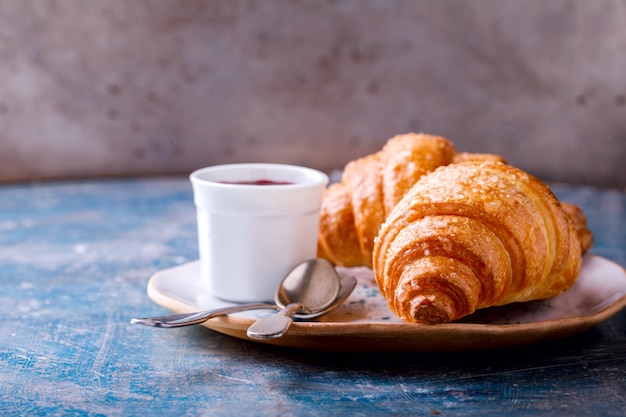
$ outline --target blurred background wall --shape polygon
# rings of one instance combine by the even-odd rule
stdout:
[[[414,130],[441,135],[453,141],[457,150],[500,153],[512,163],[546,180],[626,188],[626,0],[490,0],[484,1],[304,0],[176,1],[154,0],[0,0],[0,180],[8,181],[85,176],[187,173],[196,168],[219,163],[251,161],[285,162],[311,166],[328,171],[358,157],[378,150],[390,136]]]

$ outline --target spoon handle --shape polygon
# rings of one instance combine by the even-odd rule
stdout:
[[[257,303],[255,304],[246,304],[226,307],[204,311],[190,313],[169,315],[145,318],[133,318],[130,324],[140,324],[151,327],[172,328],[192,325],[202,323],[212,318],[238,312],[251,310],[264,309],[278,309],[275,304]]]
[[[262,318],[258,320],[249,327],[247,331],[247,336],[253,339],[260,340],[265,340],[278,338],[282,336],[287,332],[293,321],[291,316],[302,309],[302,305],[298,303],[293,303],[288,305],[283,309],[276,313]]]

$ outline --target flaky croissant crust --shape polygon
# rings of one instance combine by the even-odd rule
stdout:
[[[379,288],[393,312],[407,322],[440,323],[456,320],[480,308],[551,297],[571,287],[579,274],[581,266],[581,246],[571,221],[559,202],[546,185],[523,171],[499,162],[478,162],[470,161],[441,167],[420,179],[393,209],[380,228],[373,251],[373,267]]]

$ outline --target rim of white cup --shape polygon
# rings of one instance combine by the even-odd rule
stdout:
[[[191,181],[200,184],[229,188],[230,187],[244,188],[246,187],[256,189],[295,188],[326,185],[330,177],[321,171],[311,168],[297,165],[272,163],[233,163],[231,164],[223,164],[205,167],[193,171],[189,176]],[[275,177],[271,178],[217,178],[206,178],[207,175],[228,172],[243,172],[244,169],[249,170],[273,170],[276,172],[293,173],[297,173],[302,176],[297,179],[284,177],[280,178]],[[220,181],[253,181],[255,180],[286,181],[292,182],[287,184],[245,184]]]

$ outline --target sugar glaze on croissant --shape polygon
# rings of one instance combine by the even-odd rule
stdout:
[[[405,321],[432,324],[453,321],[485,307],[552,297],[570,288],[578,277],[581,267],[581,246],[569,216],[547,186],[532,176],[518,169],[499,162],[470,161],[444,166],[424,176],[410,189],[393,209],[380,228],[373,251],[373,268],[379,289],[394,313]]]

